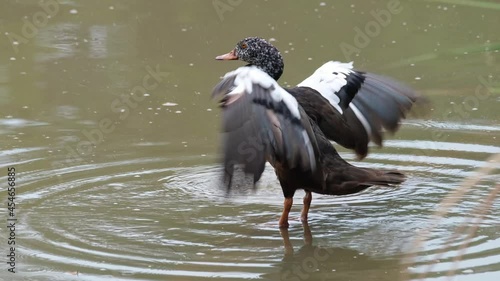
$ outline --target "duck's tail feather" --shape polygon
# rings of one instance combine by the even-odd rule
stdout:
[[[397,171],[385,170],[378,170],[366,168],[360,168],[350,165],[348,166],[336,169],[330,172],[327,177],[325,194],[334,195],[344,195],[357,193],[373,185],[386,186],[391,186],[399,184],[405,181],[405,175]]]
[[[405,175],[397,171],[387,170],[381,170],[365,169],[367,170],[371,173],[375,174],[374,176],[367,180],[365,181],[368,183],[375,185],[389,186],[397,184],[404,182],[406,178]]]

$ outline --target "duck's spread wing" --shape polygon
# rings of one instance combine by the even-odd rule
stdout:
[[[264,169],[266,160],[273,164],[277,162],[290,168],[299,167],[303,170],[315,170],[317,163],[315,155],[317,151],[317,144],[308,117],[293,96],[283,89],[268,75],[255,67],[242,67],[232,72],[228,73],[213,91],[213,97],[219,98],[223,113],[223,123],[222,127],[223,137],[224,171],[226,181],[230,189],[235,165],[241,165],[246,174],[253,174],[254,182],[258,181]]]
[[[368,143],[371,141],[380,146],[382,145],[384,131],[395,132],[399,127],[400,122],[411,108],[418,101],[426,100],[408,87],[390,78],[354,70],[351,63],[344,63],[329,61],[295,88],[290,90],[310,117],[315,120],[326,136],[330,139],[349,149],[354,149],[359,158],[364,158],[368,152]]]

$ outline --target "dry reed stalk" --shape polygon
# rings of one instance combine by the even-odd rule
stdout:
[[[426,228],[418,232],[407,256],[404,264],[414,264],[418,249],[422,247],[422,244],[429,235],[432,229],[436,227],[440,221],[459,200],[463,198],[466,193],[479,182],[481,181],[484,176],[499,168],[497,166],[500,162],[500,153],[489,157],[486,161],[486,165],[480,168],[471,176],[466,179],[459,188],[453,191],[442,200],[437,210],[433,215],[434,219],[432,223]],[[484,219],[490,209],[500,190],[500,184],[497,184],[482,203],[475,209],[472,217],[469,217],[463,225],[458,228],[461,230],[470,229],[467,233],[465,242],[460,246],[458,255],[453,260],[453,266],[448,272],[448,280],[451,280],[457,268],[457,266],[465,252],[466,248],[477,231],[479,223]],[[417,280],[421,280],[426,277],[427,272],[430,272],[435,264],[430,264],[422,274],[420,274]],[[456,231],[451,238],[447,240],[445,244],[447,245],[454,241],[463,231]],[[410,272],[406,269],[403,274],[403,280],[410,280],[409,276]],[[443,256],[445,250],[437,254],[437,259]]]

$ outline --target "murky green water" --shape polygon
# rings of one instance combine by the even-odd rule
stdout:
[[[470,242],[465,243],[469,218],[499,180],[498,171],[484,178],[432,231],[423,248],[411,249],[417,231],[429,226],[438,204],[493,153],[500,153],[499,96],[500,5],[495,1],[446,1],[353,1],[338,3],[307,1],[288,3],[273,1],[44,1],[44,8],[35,1],[4,1],[0,10],[0,114],[1,217],[4,225],[7,218],[7,167],[14,166],[17,172],[16,275],[7,272],[8,233],[3,226],[0,235],[2,262],[0,280],[232,280],[251,279],[274,280],[401,280],[410,279],[444,280],[455,265],[454,280],[500,280],[500,201],[496,200]],[[243,64],[236,62],[217,62],[213,57],[230,50],[240,38],[256,35],[272,39],[285,56],[284,85],[295,85],[327,60],[354,60],[357,68],[396,77],[430,97],[434,106],[428,119],[407,120],[399,133],[360,164],[349,151],[342,150],[342,156],[359,165],[402,170],[409,179],[399,188],[372,188],[360,194],[343,197],[314,196],[308,229],[299,223],[300,199],[292,210],[290,230],[281,234],[276,224],[282,207],[281,188],[269,166],[256,195],[225,198],[216,184],[220,173],[217,165],[219,110],[208,96],[221,75]],[[457,265],[453,262],[464,242],[466,251]],[[413,252],[415,260],[405,259]]]

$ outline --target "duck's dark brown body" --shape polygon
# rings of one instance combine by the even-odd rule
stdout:
[[[373,185],[388,186],[401,183],[405,180],[405,176],[399,172],[356,167],[343,160],[333,146],[313,120],[310,120],[312,126],[317,140],[319,151],[318,157],[320,173],[314,173],[310,171],[305,171],[299,167],[293,168],[289,168],[286,164],[278,162],[272,163],[282,188],[285,199],[284,211],[279,223],[280,227],[288,227],[288,214],[293,203],[293,197],[296,191],[302,189],[306,192],[304,199],[304,205],[301,216],[301,221],[307,221],[308,212],[312,198],[312,193],[328,195],[346,195],[360,192]]]
[[[363,190],[372,185],[388,185],[401,183],[404,179],[404,175],[396,171],[388,171],[357,167],[350,164],[343,160],[330,142],[314,122],[311,122],[315,133],[319,148],[319,167],[322,171],[322,179],[310,171],[305,171],[300,168],[289,168],[281,163],[272,163],[278,178],[282,186],[285,197],[290,197],[294,195],[295,190],[302,189],[316,193],[330,195],[344,195],[356,193]]]
[[[284,90],[276,83],[283,71],[283,60],[276,48],[262,38],[250,37],[239,42],[234,50],[216,58],[220,60],[240,59],[250,64],[227,74],[214,90],[213,96],[222,96],[224,144],[224,162],[226,177],[231,179],[234,165],[243,165],[246,173],[253,174],[255,182],[259,180],[267,160],[274,167],[285,197],[284,209],[279,223],[280,227],[288,227],[288,217],[296,190],[305,189],[304,205],[300,219],[306,221],[313,193],[332,195],[345,195],[359,192],[373,185],[390,186],[404,181],[404,175],[398,172],[356,167],[343,160],[332,145],[331,140],[354,151],[360,160],[368,154],[368,144],[370,140],[381,147],[384,131],[394,133],[399,127],[400,121],[418,100],[425,100],[411,89],[389,78],[355,70],[351,63],[327,62],[296,87]],[[249,142],[259,144],[250,150],[256,157],[249,157],[247,146]]]

